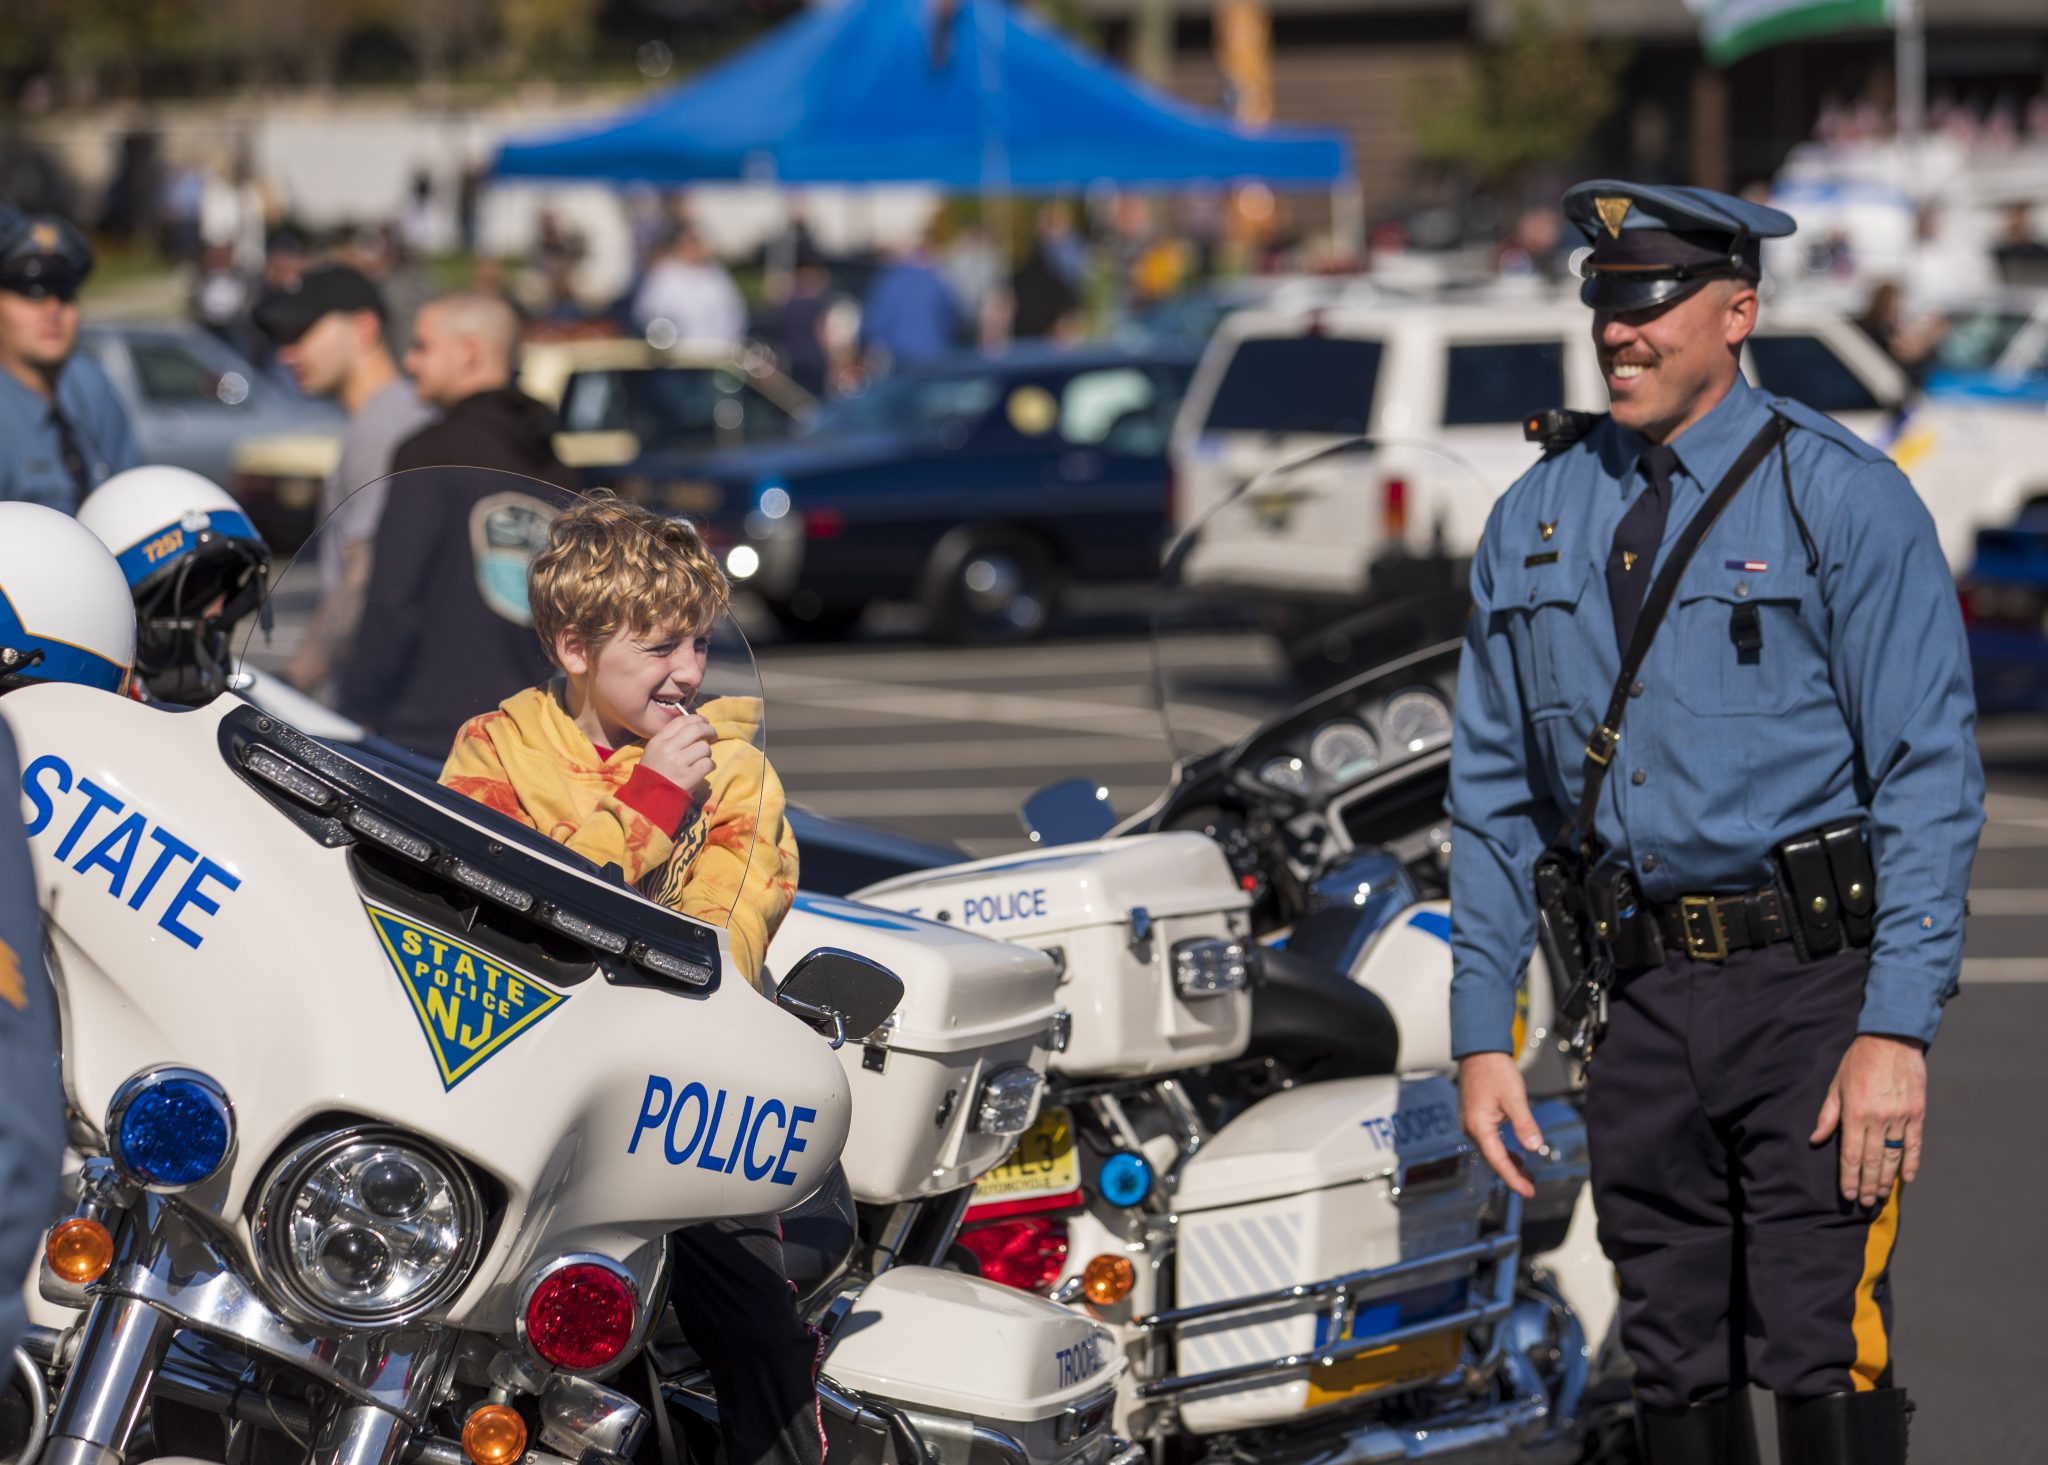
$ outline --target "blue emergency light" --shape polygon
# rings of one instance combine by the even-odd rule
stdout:
[[[145,1071],[124,1083],[110,1106],[107,1130],[114,1163],[131,1179],[153,1190],[181,1190],[201,1183],[219,1172],[232,1150],[234,1134],[233,1110],[222,1087],[207,1075],[190,1069],[168,1068]]]

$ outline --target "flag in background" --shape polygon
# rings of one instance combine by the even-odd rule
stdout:
[[[1781,43],[1834,32],[1875,27],[1891,27],[1895,22],[1895,0],[1687,0],[1688,6],[1701,18],[1703,47],[1710,64],[1724,67],[1744,56]]]

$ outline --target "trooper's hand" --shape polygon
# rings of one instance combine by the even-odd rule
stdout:
[[[1460,1122],[1465,1133],[1474,1142],[1485,1160],[1510,1188],[1526,1199],[1534,1196],[1534,1185],[1511,1156],[1499,1133],[1502,1123],[1508,1124],[1526,1151],[1537,1151],[1545,1143],[1530,1111],[1524,1079],[1510,1054],[1491,1052],[1468,1055],[1459,1062]]]
[[[1916,1180],[1920,1164],[1926,1106],[1926,1066],[1923,1046],[1909,1040],[1865,1033],[1855,1039],[1840,1062],[1809,1143],[1819,1146],[1840,1129],[1840,1186],[1843,1197],[1868,1207],[1886,1197],[1895,1182]]]
[[[707,794],[709,776],[713,767],[711,748],[715,735],[710,721],[695,713],[684,713],[674,718],[647,740],[641,763],[690,793],[693,808],[701,806]]]

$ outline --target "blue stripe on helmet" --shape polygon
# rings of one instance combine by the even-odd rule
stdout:
[[[19,674],[30,679],[72,683],[117,692],[128,673],[129,668],[85,648],[56,639],[37,635],[27,630],[4,590],[0,590],[0,647],[25,652],[41,651],[42,660]]]
[[[181,520],[164,525],[144,536],[116,557],[129,585],[134,587],[193,550],[198,543],[198,532],[186,529]],[[238,510],[222,509],[206,511],[207,523],[201,528],[217,537],[262,542],[260,536],[246,515]]]

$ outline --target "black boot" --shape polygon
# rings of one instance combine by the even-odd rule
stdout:
[[[1806,1399],[1778,1399],[1777,1404],[1781,1465],[1903,1465],[1907,1458],[1908,1417],[1912,1408],[1903,1389],[1887,1389],[1858,1392],[1844,1392]]]
[[[1648,1465],[1757,1465],[1759,1456],[1747,1389],[1738,1389],[1721,1398],[1679,1409],[1662,1409],[1637,1405],[1637,1436]]]

